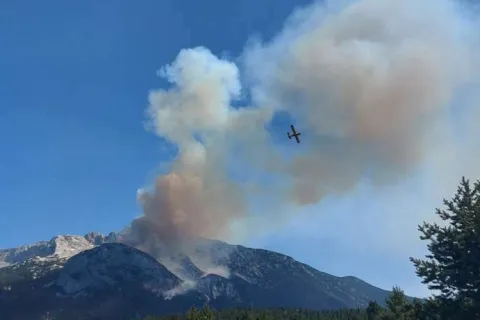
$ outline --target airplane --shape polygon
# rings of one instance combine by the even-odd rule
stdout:
[[[287,134],[289,139],[291,139],[292,137],[296,137],[295,138],[298,144],[299,143],[300,143],[299,137],[301,134],[302,133],[297,133],[293,125],[291,125],[292,133],[291,135],[288,131]]]

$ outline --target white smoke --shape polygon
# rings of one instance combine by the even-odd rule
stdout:
[[[160,74],[171,83],[171,88],[154,90],[150,95],[148,113],[152,130],[179,146],[179,152],[170,172],[158,177],[152,191],[140,192],[139,197],[145,215],[133,222],[132,232],[143,243],[162,241],[182,243],[199,236],[227,239],[234,237],[233,229],[249,219],[262,224],[243,228],[243,235],[259,232],[292,217],[280,210],[291,205],[316,204],[329,194],[347,193],[366,177],[374,185],[395,185],[407,175],[424,166],[431,155],[447,155],[456,149],[472,166],[480,160],[478,152],[470,148],[478,145],[478,139],[471,140],[458,149],[450,114],[464,105],[464,118],[470,122],[468,135],[477,132],[478,107],[457,102],[457,93],[467,85],[471,86],[464,94],[474,91],[479,70],[474,58],[479,52],[472,39],[475,29],[455,3],[447,0],[361,0],[339,6],[313,4],[294,13],[280,33],[271,41],[249,43],[243,56],[242,72],[247,80],[245,88],[240,83],[240,70],[235,63],[217,57],[204,47],[181,50],[174,62],[161,70]],[[285,157],[283,150],[271,141],[271,133],[266,128],[276,111],[286,111],[294,117],[302,134],[302,148],[291,148],[292,155]],[[249,201],[259,195],[269,197],[276,212],[261,212],[260,219],[253,219]],[[438,168],[439,181],[451,183],[453,161],[445,160]],[[254,96],[250,106],[232,107],[233,100],[240,98],[247,89]],[[242,178],[234,178],[230,172],[232,163],[241,163],[247,170]],[[264,174],[273,175],[275,183],[269,185]]]
[[[195,289],[197,285],[195,281],[183,281],[182,283],[175,287],[169,290],[162,292],[162,294],[165,300],[170,300],[176,296],[185,294]]]

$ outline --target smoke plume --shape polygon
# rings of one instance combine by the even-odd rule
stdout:
[[[148,243],[165,242],[180,243],[199,237],[231,239],[237,225],[253,217],[251,202],[256,197],[269,197],[277,210],[288,205],[305,205],[319,202],[327,195],[347,192],[363,178],[376,185],[395,184],[422,164],[428,154],[447,147],[451,140],[445,140],[452,128],[449,118],[457,92],[479,76],[473,58],[477,50],[471,36],[473,28],[455,2],[443,0],[362,0],[340,6],[316,3],[294,12],[281,32],[269,42],[249,41],[239,64],[217,57],[204,47],[181,50],[173,63],[161,69],[160,75],[170,82],[171,87],[150,92],[148,112],[151,130],[178,146],[178,155],[167,174],[158,177],[153,187],[138,194],[144,215],[132,223],[132,235],[149,250]],[[291,145],[287,152],[272,139],[273,132],[266,129],[277,111],[286,111],[294,118],[302,135],[301,145]],[[245,93],[252,93],[249,105],[232,107],[234,100],[241,100]],[[271,222],[283,213],[258,212]]]

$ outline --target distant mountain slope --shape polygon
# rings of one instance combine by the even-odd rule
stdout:
[[[58,316],[62,319],[120,319],[125,316],[182,312],[192,305],[200,306],[207,302],[217,308],[243,306],[263,308],[272,307],[305,308],[314,310],[365,307],[372,299],[382,304],[389,293],[353,277],[337,277],[324,273],[284,255],[266,250],[249,248],[206,239],[198,239],[194,252],[168,256],[167,263],[161,263],[162,257],[153,257],[137,249],[118,243],[113,243],[115,236],[105,237],[95,234],[89,237],[60,236],[51,241],[4,251],[4,262],[10,265],[0,268],[0,309],[7,317],[1,319],[39,319],[49,311],[50,317]],[[208,255],[212,263],[230,274],[207,270],[201,258]],[[20,257],[28,257],[23,262]],[[73,256],[67,255],[81,251]]]
[[[256,301],[262,301],[262,307],[288,307],[312,309],[329,309],[363,307],[367,305],[369,301],[375,300],[383,304],[389,292],[373,286],[353,277],[345,278],[338,277],[319,271],[288,256],[262,249],[252,249],[237,245],[237,249],[230,256],[228,261],[224,261],[232,273],[240,276],[256,287],[255,293],[260,294]]]

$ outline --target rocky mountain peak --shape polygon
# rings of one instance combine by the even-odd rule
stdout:
[[[91,249],[95,246],[84,237],[80,236],[70,235],[60,235],[52,238],[49,244],[53,250],[53,254],[61,258],[70,257],[75,255],[86,250]]]
[[[40,241],[29,245],[25,245],[15,248],[4,249],[0,250],[0,268],[32,259],[44,258],[48,259],[67,258],[71,257],[83,251],[88,250],[104,243],[116,242],[117,234],[112,232],[106,236],[96,232],[90,232],[84,236],[72,235],[61,235],[55,236],[49,241]]]
[[[104,243],[109,243],[118,241],[117,240],[117,235],[115,232],[111,232],[106,236],[100,233],[96,232],[90,232],[86,234],[85,234],[84,238],[88,241],[94,245],[100,245]]]

